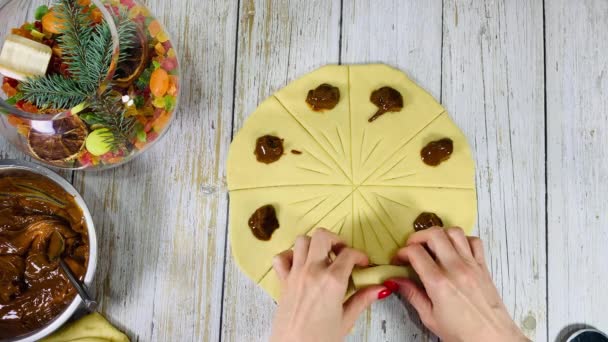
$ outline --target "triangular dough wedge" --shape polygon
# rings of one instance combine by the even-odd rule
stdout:
[[[353,197],[353,209],[352,216],[353,214],[352,225],[352,234],[351,232],[352,240],[352,247],[359,250],[363,251],[367,253],[368,248],[365,239],[362,222],[364,221],[363,218],[362,209],[358,205],[359,201],[354,192]]]
[[[229,190],[288,185],[330,184],[335,185],[350,184],[349,180],[328,154],[319,145],[303,127],[285,109],[275,97],[270,97],[263,102],[252,115],[248,118],[243,127],[235,137],[231,145],[228,158],[227,174]],[[279,160],[269,164],[265,164],[257,161],[254,152],[257,139],[268,134],[277,136],[283,139],[285,153]],[[302,154],[293,154],[290,150],[299,150]]]
[[[349,93],[348,76],[348,66],[329,65],[320,68],[294,81],[279,91],[275,95],[281,103],[314,137],[332,158],[350,178],[351,172],[350,156],[351,152]],[[340,100],[333,109],[320,112],[312,110],[305,101],[309,91],[316,88],[324,82],[338,88],[340,92]]]
[[[355,225],[361,232],[364,243],[364,250],[368,255],[372,264],[380,265],[389,263],[391,258],[399,247],[395,239],[392,237],[388,227],[381,220],[380,215],[367,201],[358,189],[353,195],[354,199],[354,206],[357,211],[357,215],[354,218]]]
[[[360,192],[379,215],[380,219],[389,230],[400,246],[404,245],[410,234],[414,232],[413,222],[421,212],[433,212],[441,218],[445,227],[456,226],[463,228],[468,235],[473,229],[477,214],[476,197],[475,189],[451,189],[402,187],[364,186],[359,188]]]
[[[237,263],[246,274],[256,282],[260,281],[267,272],[271,270],[272,259],[275,255],[291,247],[298,235],[306,234],[312,229],[319,226],[321,220],[334,211],[352,192],[351,186],[310,186],[261,188],[232,191],[230,195],[231,206],[230,217],[230,239],[233,255]],[[269,241],[263,241],[256,238],[251,231],[248,224],[249,218],[258,208],[268,204],[274,205],[280,226],[273,234]]]
[[[352,196],[351,195],[319,222],[314,227],[322,227],[327,229],[336,234],[340,235],[344,232],[351,231],[352,215],[351,216],[352,206]],[[274,300],[278,300],[280,296],[280,282],[276,273],[274,270],[270,270],[259,283],[271,296]],[[315,231],[313,229],[306,233],[310,235]],[[346,243],[350,245],[350,242],[345,240]],[[292,244],[290,248],[293,248],[293,241]]]
[[[450,118],[448,114],[444,112],[406,144],[398,150],[375,172],[365,181],[365,185],[409,186],[442,187],[475,189],[475,178],[474,163],[467,139]],[[449,159],[436,166],[429,166],[422,161],[420,152],[429,142],[438,140],[444,138],[452,139],[454,146],[454,150]]]
[[[340,237],[348,246],[353,247],[354,240],[353,216],[354,202],[353,194],[351,194],[347,200],[342,204],[346,206],[344,209],[348,214],[346,219],[337,230],[333,231],[340,236]]]
[[[378,225],[381,225],[388,230],[392,238],[398,246],[403,246],[412,229],[410,218],[415,217],[419,214],[419,210],[413,206],[409,201],[403,201],[403,193],[396,189],[377,187],[365,187],[358,188],[366,203],[370,206],[378,218]],[[410,190],[404,188],[405,191]]]
[[[349,72],[351,120],[353,180],[355,184],[360,184],[379,167],[396,151],[444,111],[443,107],[429,94],[408,78],[403,72],[385,65],[354,65],[349,67]],[[405,107],[399,112],[390,112],[383,115],[371,123],[367,121],[379,109],[369,100],[372,92],[384,86],[389,86],[399,91],[403,97]]]

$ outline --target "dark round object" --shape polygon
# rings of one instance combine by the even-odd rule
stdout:
[[[336,106],[340,99],[340,92],[338,88],[329,84],[325,83],[318,86],[318,87],[313,90],[312,89],[308,92],[307,96],[306,101],[312,109],[316,111],[329,110],[333,109]]]
[[[439,140],[428,143],[421,151],[421,157],[424,163],[430,166],[436,166],[445,161],[450,157],[453,151],[453,141],[449,138],[444,138]]]
[[[275,136],[269,135],[265,135],[257,139],[254,153],[258,162],[269,164],[275,162],[280,159],[284,152],[283,139]]]
[[[276,214],[275,208],[271,205],[266,205],[259,208],[253,213],[248,222],[248,224],[254,236],[260,240],[269,241],[274,231],[279,228],[279,223]]]
[[[443,227],[443,223],[441,219],[434,213],[428,212],[423,212],[414,220],[413,226],[415,231],[419,231],[433,227],[437,226],[438,227]]]

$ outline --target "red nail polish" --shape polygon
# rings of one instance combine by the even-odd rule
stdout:
[[[378,293],[378,299],[383,299],[391,295],[392,293],[392,291],[388,289],[384,289]]]
[[[399,285],[395,282],[391,280],[387,280],[382,284],[386,287],[393,292],[397,292],[399,289]]]

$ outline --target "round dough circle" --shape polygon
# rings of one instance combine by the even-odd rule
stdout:
[[[317,227],[323,227],[338,234],[349,246],[366,251],[373,265],[388,265],[391,258],[413,231],[413,221],[422,212],[434,212],[443,220],[444,226],[460,226],[469,234],[473,228],[477,211],[473,160],[466,138],[437,101],[400,71],[382,64],[375,65],[325,66],[294,81],[263,102],[247,120],[231,144],[228,159],[228,186],[230,194],[230,221],[229,228],[232,253],[241,270],[277,299],[279,295],[278,279],[272,268],[272,256],[292,247],[297,235],[309,234]],[[257,208],[268,204],[275,206],[280,226],[268,241],[257,240],[248,226],[248,219]],[[370,102],[370,93],[384,86],[391,86],[403,95],[404,105],[402,111],[386,113],[370,124],[369,119],[378,108]],[[319,112],[312,110],[305,101],[308,91],[324,83],[340,88],[340,100],[333,109]],[[285,154],[276,162],[269,164],[257,162],[254,152],[257,138],[269,134],[284,139]],[[454,150],[449,159],[434,167],[423,164],[419,151],[430,142],[447,137],[454,141]],[[365,270],[353,277],[355,287],[376,283],[390,277],[409,273],[393,267],[379,266]]]

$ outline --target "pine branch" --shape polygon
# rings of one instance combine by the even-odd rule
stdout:
[[[57,16],[63,23],[58,41],[62,51],[63,61],[67,64],[71,78],[54,74],[29,79],[19,85],[24,98],[42,108],[52,107],[57,108],[71,108],[87,100],[92,113],[82,114],[81,118],[90,125],[95,125],[107,128],[110,132],[105,139],[113,151],[128,147],[135,135],[136,119],[126,115],[126,110],[119,96],[111,94],[111,85],[105,93],[91,97],[95,92],[108,73],[113,53],[112,37],[109,25],[105,19],[102,23],[93,26],[88,15],[75,0],[58,0],[55,6]],[[118,32],[120,49],[119,56],[119,63],[129,57],[129,52],[138,38],[135,23],[130,20],[124,11],[114,17]]]
[[[20,89],[23,94],[23,99],[33,103],[40,108],[70,108],[75,106],[84,101],[87,97],[89,93],[81,88],[79,83],[75,80],[58,74],[53,74],[43,77],[30,78],[26,81],[20,84]]]
[[[129,50],[134,47],[135,43],[139,44],[140,43],[135,41],[138,39],[137,34],[137,27],[134,21],[130,20],[128,17],[128,13],[122,10],[119,15],[114,17],[115,22],[117,26],[118,35],[120,52],[119,53],[119,63],[124,61],[125,59],[129,57]]]
[[[89,47],[87,50],[87,60],[90,62],[88,66],[88,73],[91,80],[95,80],[95,86],[99,85],[102,80],[106,77],[111,62],[113,50],[111,34],[108,23],[104,21],[100,24],[96,26],[89,42],[88,43]]]
[[[96,26],[91,26],[91,20],[80,5],[75,0],[58,0],[55,7],[58,16],[65,23],[62,27],[62,33],[58,38],[63,54],[64,61],[68,66],[68,70],[72,77],[71,79],[56,75],[50,75],[33,78],[21,83],[20,88],[24,93],[24,98],[40,107],[69,108],[82,102],[89,95],[94,94],[101,83],[107,75],[111,62],[113,52],[112,37],[109,25],[105,20]],[[117,26],[120,48],[119,61],[122,61],[128,57],[128,50],[132,48],[137,36],[137,29],[135,23],[129,19],[126,11],[114,16],[114,20]]]
[[[135,134],[134,126],[138,123],[134,117],[126,116],[126,110],[119,97],[106,93],[92,99],[90,106],[93,112],[82,118],[90,125],[94,124],[106,128],[111,132],[112,136],[110,136],[104,141],[109,144],[113,152],[129,145]]]
[[[54,8],[58,19],[62,21],[61,33],[57,39],[61,48],[64,61],[68,66],[69,73],[81,84],[81,88],[90,92],[95,91],[97,84],[97,80],[94,75],[90,75],[91,67],[96,67],[87,59],[87,50],[91,47],[88,43],[91,39],[93,32],[93,28],[90,24],[91,20],[89,16],[78,2],[74,0],[58,0]]]
[[[109,25],[105,19],[102,23],[96,26],[89,42],[88,41],[87,58],[89,62],[89,74],[92,79],[96,79],[98,85],[106,76],[110,67],[113,52],[112,37]],[[117,26],[120,50],[119,55],[119,63],[128,57],[128,51],[133,45],[137,29],[135,23],[131,21],[125,13],[121,13],[119,16],[114,16],[114,20]]]
[[[57,10],[57,17],[65,22],[62,28],[58,41],[63,53],[64,61],[68,66],[69,73],[82,84],[82,88],[91,91],[95,91],[100,82],[104,79],[109,69],[113,52],[112,37],[108,22],[104,19],[100,24],[91,27],[91,20],[84,8],[73,0],[59,0],[56,6]],[[119,56],[119,63],[128,57],[128,50],[133,47],[137,29],[135,23],[129,19],[126,12],[122,11],[117,15],[112,15],[117,29],[120,49]]]

